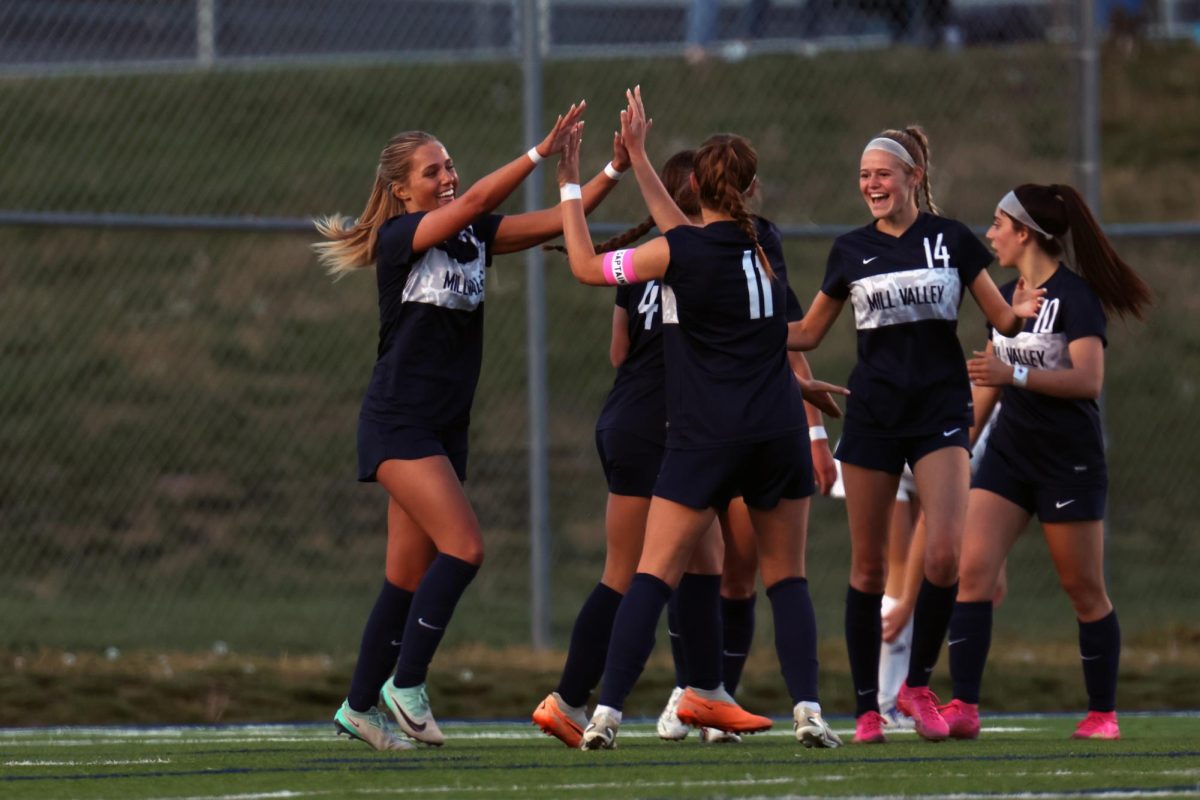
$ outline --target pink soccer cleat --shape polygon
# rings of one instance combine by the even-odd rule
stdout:
[[[876,711],[867,711],[856,719],[854,741],[863,744],[878,744],[885,743],[886,739],[883,729],[886,724],[884,717]]]
[[[949,737],[949,727],[938,711],[938,697],[927,687],[911,687],[905,682],[901,687],[897,697],[897,705],[899,709],[913,719],[917,734],[928,741],[942,741]]]
[[[969,740],[977,739],[980,732],[980,724],[977,704],[967,703],[958,699],[954,699],[949,703],[938,708],[947,725],[950,738]]]
[[[1086,717],[1079,724],[1071,738],[1076,739],[1120,740],[1120,732],[1115,711],[1104,712],[1096,711],[1089,711]]]

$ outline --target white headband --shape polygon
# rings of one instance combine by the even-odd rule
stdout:
[[[881,137],[870,140],[864,149],[863,155],[872,150],[881,150],[889,153],[904,161],[909,167],[917,167],[912,157],[906,148],[894,139],[884,137]]]
[[[1028,227],[1036,231],[1047,238],[1055,238],[1039,225],[1032,218],[1016,196],[1014,191],[1010,191],[999,201],[998,208]]]

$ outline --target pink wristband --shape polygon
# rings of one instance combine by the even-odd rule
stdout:
[[[603,271],[606,282],[610,285],[637,283],[638,279],[634,270],[634,248],[607,252],[603,257]]]

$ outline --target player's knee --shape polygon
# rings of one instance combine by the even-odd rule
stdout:
[[[441,552],[476,566],[482,565],[484,558],[484,545],[481,535],[464,535],[455,538],[452,542],[448,542]]]
[[[883,560],[852,564],[850,574],[850,584],[860,591],[870,594],[883,594],[886,583],[886,570]]]

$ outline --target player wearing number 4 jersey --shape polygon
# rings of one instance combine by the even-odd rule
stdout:
[[[987,235],[1002,267],[1015,268],[1023,282],[1046,290],[1041,313],[1014,336],[992,330],[990,343],[967,364],[971,379],[981,390],[976,416],[984,420],[998,397],[1003,401],[971,488],[960,570],[960,590],[950,623],[949,654],[954,698],[943,710],[952,737],[975,738],[979,733],[978,708],[982,675],[990,643],[993,609],[991,600],[1006,556],[1033,514],[1040,518],[1050,554],[1078,619],[1080,653],[1090,711],[1073,734],[1077,738],[1117,739],[1120,735],[1114,708],[1121,637],[1116,613],[1104,587],[1103,521],[1107,483],[1102,429],[1097,400],[1102,390],[1107,311],[1140,318],[1151,297],[1146,285],[1117,255],[1076,191],[1068,186],[1026,185],[1018,186],[1001,200]],[[1015,282],[1001,289],[1006,297],[1014,291]]]
[[[909,670],[896,700],[899,709],[913,718],[917,732],[927,739],[945,739],[947,731],[928,685],[955,598],[958,542],[963,528],[969,484],[968,433],[971,423],[971,396],[963,355],[956,336],[957,314],[964,291],[969,291],[996,328],[1011,334],[1036,313],[1040,292],[1019,288],[1010,306],[984,270],[991,257],[963,224],[937,215],[928,179],[929,153],[927,137],[919,127],[885,131],[866,145],[860,160],[859,189],[874,222],[837,238],[829,255],[824,282],[803,321],[790,325],[789,348],[805,350],[817,346],[849,299],[856,317],[858,361],[850,378],[846,420],[836,457],[842,462],[852,554],[845,618],[846,637],[856,698],[856,741],[870,743],[885,741],[877,699],[881,629],[880,609],[885,585],[888,528],[900,476],[906,462],[911,466],[924,511],[927,540],[922,584],[915,603]],[[922,193],[931,214],[919,210],[918,193]]]
[[[596,256],[574,188],[578,173],[577,147],[568,147],[560,163],[565,238],[573,274],[583,283],[596,285],[661,279],[668,425],[665,454],[651,500],[646,537],[637,572],[618,609],[609,646],[599,702],[583,735],[582,748],[590,750],[614,748],[624,702],[650,655],[658,620],[695,546],[715,517],[715,509],[740,492],[749,507],[759,546],[763,579],[775,614],[777,651],[794,706],[796,736],[809,746],[834,747],[841,743],[821,717],[817,694],[816,622],[804,575],[805,507],[814,485],[802,399],[820,404],[829,413],[840,413],[827,392],[837,387],[794,377],[786,357],[785,273],[766,253],[767,242],[761,242],[744,200],[755,190],[757,157],[744,138],[728,135],[710,137],[696,153],[694,179],[704,227],[692,227],[660,183],[644,151],[647,123],[639,91],[634,91],[622,116],[622,138],[628,147],[639,186],[663,236],[620,254]],[[746,713],[720,688],[686,692],[678,716],[691,724],[736,732],[754,732],[771,727],[770,719]]]

